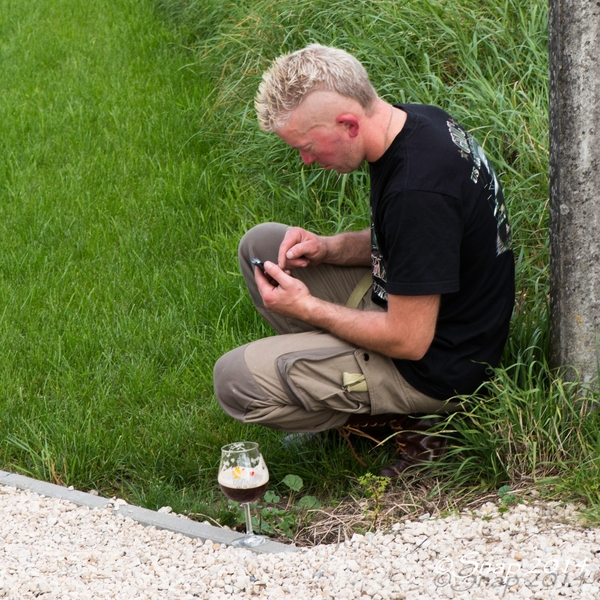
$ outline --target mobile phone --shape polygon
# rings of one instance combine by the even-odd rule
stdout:
[[[259,259],[255,257],[252,257],[250,260],[251,264],[259,268],[263,271],[263,274],[265,272],[264,263],[264,262]]]
[[[271,285],[275,286],[275,287],[279,285],[277,281],[271,277],[265,272],[264,263],[264,262],[259,259],[253,256],[250,260],[251,264],[256,267],[260,268],[263,273],[266,277]]]

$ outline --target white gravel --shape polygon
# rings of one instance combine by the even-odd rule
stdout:
[[[258,554],[141,525],[106,508],[93,509],[0,485],[0,597],[13,599],[170,599],[273,598],[332,599],[355,598],[365,599],[514,598],[572,598],[590,600],[600,598],[600,529],[579,527],[575,507],[535,501],[513,506],[503,514],[491,503],[472,513],[395,524],[390,532],[354,536],[349,542],[274,554]]]

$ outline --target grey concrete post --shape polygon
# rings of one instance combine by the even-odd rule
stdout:
[[[551,362],[553,366],[566,367],[565,376],[572,380],[576,374],[567,367],[576,368],[585,383],[598,379],[600,354],[600,0],[550,0],[549,38],[550,68],[550,254]]]

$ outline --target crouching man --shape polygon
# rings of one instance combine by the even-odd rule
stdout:
[[[505,345],[514,301],[514,259],[510,244],[510,230],[500,184],[481,147],[451,116],[434,106],[387,103],[378,96],[360,62],[344,51],[315,44],[277,59],[263,77],[255,103],[261,128],[276,135],[298,151],[303,162],[349,174],[367,160],[370,172],[371,228],[322,237],[303,229],[275,223],[261,224],[245,234],[239,246],[239,263],[255,307],[280,335],[251,342],[220,357],[214,368],[215,393],[224,410],[235,419],[290,432],[316,432],[334,428],[346,431],[370,425],[389,425],[394,430],[411,430],[397,435],[399,459],[380,473],[394,478],[417,463],[438,457],[445,440],[427,433],[435,419],[422,417],[456,411],[455,396],[473,393],[490,375],[489,366],[497,365]],[[264,271],[250,263],[254,256],[264,261]]]

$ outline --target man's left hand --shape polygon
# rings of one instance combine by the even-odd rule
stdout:
[[[271,261],[264,261],[265,271],[269,277],[276,281],[278,285],[273,285],[260,269],[255,269],[255,278],[259,292],[267,309],[274,312],[298,319],[302,319],[306,312],[307,304],[313,297],[305,284],[284,271]]]

